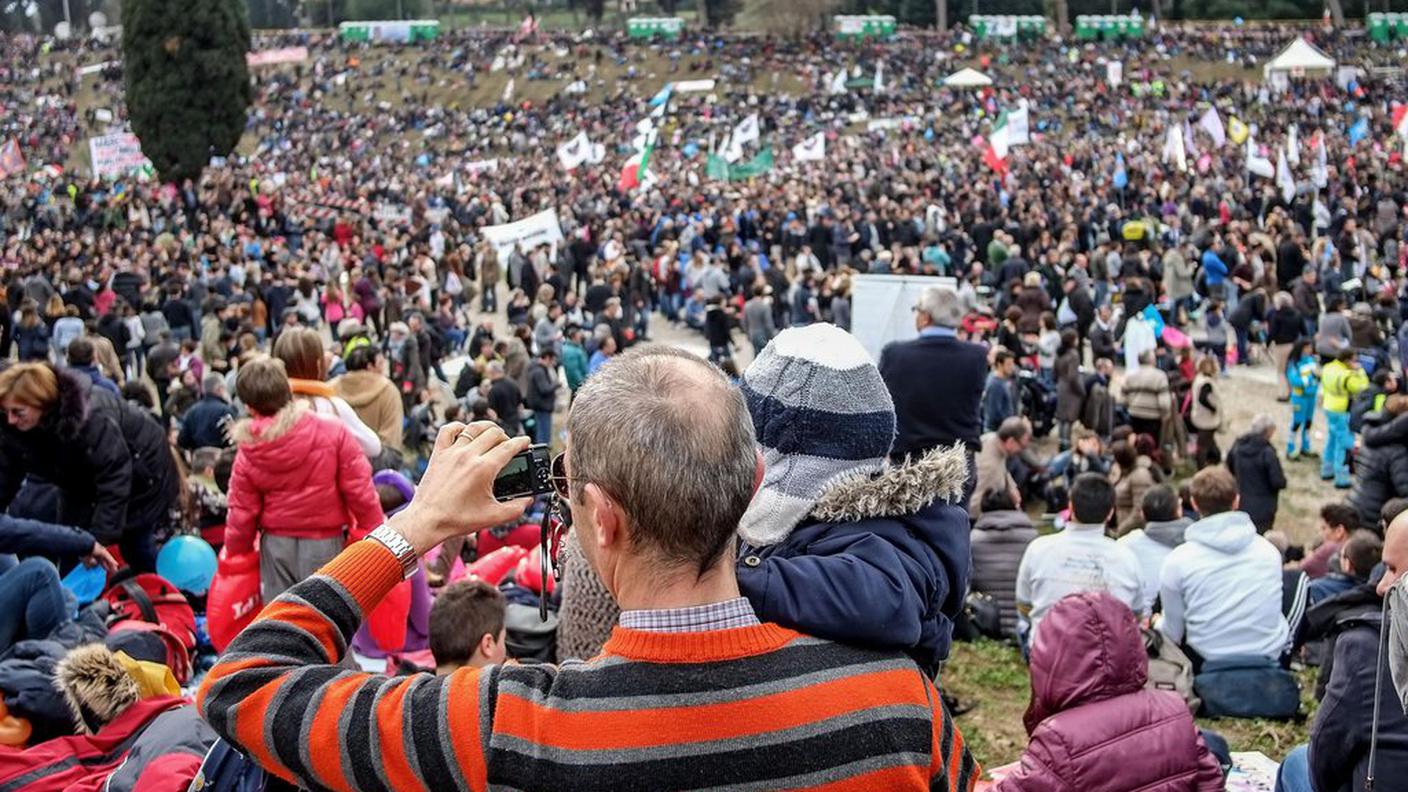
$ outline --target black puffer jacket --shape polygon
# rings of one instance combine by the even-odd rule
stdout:
[[[7,424],[0,428],[0,511],[11,503],[27,473],[53,483],[60,491],[59,522],[85,528],[103,543],[114,543],[130,532],[148,531],[169,523],[169,514],[178,496],[179,480],[165,431],[153,416],[63,369],[58,369],[58,400],[33,431],[21,432]]]
[[[1359,514],[1362,526],[1378,525],[1381,508],[1390,498],[1408,496],[1408,414],[1395,417],[1379,412],[1365,415],[1361,447],[1355,459],[1355,477],[1349,501]]]
[[[1286,487],[1287,483],[1276,452],[1264,435],[1249,433],[1238,438],[1227,455],[1226,467],[1237,477],[1240,496],[1240,509],[1249,515],[1260,533],[1264,533],[1274,525],[1280,491]]]
[[[1015,587],[1019,567],[1026,548],[1038,535],[1029,517],[1019,510],[983,512],[971,531],[972,574],[970,589],[990,595],[999,607],[1002,631],[1006,635],[1015,637],[1017,618]]]

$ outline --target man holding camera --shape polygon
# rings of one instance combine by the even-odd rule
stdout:
[[[451,536],[478,531],[518,516],[529,501],[496,502],[492,481],[508,461],[528,447],[526,438],[510,439],[493,424],[449,425],[442,430],[420,489],[409,507],[274,603],[233,643],[201,688],[197,703],[214,728],[265,768],[308,787],[342,789],[576,789],[620,787],[663,789],[728,787],[971,790],[980,774],[930,680],[904,655],[827,643],[759,620],[738,588],[734,574],[734,531],[763,475],[744,398],[715,368],[685,352],[646,346],[618,357],[584,384],[568,416],[568,451],[553,483],[567,497],[585,557],[621,607],[621,619],[599,658],[555,667],[511,665],[394,679],[336,668],[362,618],[428,550]]]

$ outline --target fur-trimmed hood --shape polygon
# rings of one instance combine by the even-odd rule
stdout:
[[[898,517],[912,514],[936,501],[959,502],[968,473],[967,453],[961,443],[950,447],[935,448],[918,459],[894,466],[888,466],[875,476],[849,476],[831,483],[819,498],[811,516],[818,520],[838,523],[885,517]]]
[[[40,431],[50,434],[64,442],[70,442],[79,437],[90,412],[89,392],[93,384],[85,375],[63,367],[55,367],[51,364],[45,363],[55,373],[58,393],[57,403],[45,414],[38,427]],[[5,424],[2,430],[12,433],[17,431]]]
[[[141,698],[137,683],[126,671],[111,650],[102,644],[95,643],[79,647],[71,651],[55,668],[55,685],[63,695],[79,732],[83,734],[95,734]]]
[[[294,398],[274,416],[265,418],[255,417],[248,417],[235,422],[230,426],[229,435],[232,443],[237,446],[243,446],[271,442],[288,434],[309,409],[303,400]]]
[[[778,518],[768,520],[757,496],[740,524],[739,535],[752,546],[765,546],[784,542],[798,526],[808,521],[842,523],[881,518],[896,518],[914,514],[936,501],[957,502],[961,499],[968,472],[967,454],[961,443],[950,447],[935,448],[916,460],[897,465],[886,465],[877,473],[854,471],[844,473],[822,484],[819,495],[804,519],[791,525],[777,524]]]

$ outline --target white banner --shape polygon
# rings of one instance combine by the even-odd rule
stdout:
[[[758,115],[754,112],[734,127],[732,139],[735,145],[740,145],[755,141],[760,138],[760,125]]]
[[[1113,87],[1117,87],[1122,83],[1123,69],[1122,61],[1108,61],[1106,65],[1107,79],[1108,84]]]
[[[1028,106],[1022,106],[1020,109],[1009,113],[1007,117],[1008,146],[1025,145],[1030,143],[1030,128],[1029,110]]]
[[[1210,107],[1199,120],[1199,126],[1207,132],[1214,142],[1215,146],[1220,147],[1226,143],[1226,132],[1221,119],[1215,107]]]
[[[716,79],[708,79],[681,81],[673,83],[673,89],[675,93],[706,92],[713,91],[716,85]]]
[[[572,139],[559,145],[556,150],[556,154],[563,168],[570,171],[580,166],[591,158],[592,150],[592,145],[585,131],[581,131]]]
[[[112,175],[121,175],[133,170],[150,166],[150,161],[142,154],[140,140],[133,134],[124,132],[90,138],[89,145],[93,174],[100,178]]]
[[[817,161],[825,159],[826,149],[825,132],[818,132],[810,137],[795,145],[792,149],[793,158],[797,161]]]
[[[376,221],[401,226],[409,226],[412,220],[412,212],[409,206],[389,203],[378,203],[373,209],[373,217]]]
[[[498,171],[499,161],[497,158],[491,158],[473,161],[466,163],[464,167],[466,172],[472,175],[477,175],[481,173],[494,173]]]
[[[299,63],[307,60],[309,55],[307,47],[303,46],[275,49],[246,53],[247,66],[251,67],[289,63]]]
[[[505,262],[516,246],[523,250],[530,250],[542,244],[549,244],[555,247],[563,242],[563,238],[556,209],[548,209],[518,221],[484,228],[483,235],[495,248],[501,262]]]
[[[853,306],[852,333],[877,361],[884,346],[893,341],[908,340],[917,337],[912,311],[924,289],[933,286],[957,287],[956,280],[948,277],[859,274],[852,276],[852,298]]]
[[[106,61],[98,63],[84,66],[77,68],[77,74],[81,77],[101,72],[110,67],[120,66],[120,61]]]

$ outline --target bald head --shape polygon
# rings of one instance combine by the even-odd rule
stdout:
[[[570,476],[574,505],[586,484],[595,484],[619,504],[626,516],[633,546],[665,566],[687,566],[701,572],[719,561],[752,497],[755,485],[756,455],[752,422],[741,393],[718,369],[698,357],[670,347],[649,345],[631,349],[600,369],[579,389],[568,419]]]
[[[1408,512],[1403,512],[1393,519],[1386,532],[1383,546],[1382,557],[1386,570],[1377,590],[1380,596],[1384,596],[1408,568]]]

